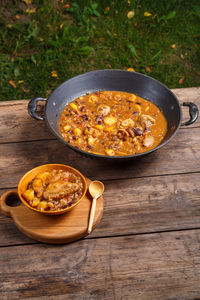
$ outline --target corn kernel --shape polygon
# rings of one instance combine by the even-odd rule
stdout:
[[[82,132],[82,130],[78,128],[75,128],[73,131],[76,136],[80,136]]]
[[[69,131],[71,127],[70,125],[66,125],[63,127],[64,131]]]
[[[97,125],[94,127],[100,130],[104,129],[103,128],[103,126],[101,125]]]
[[[89,136],[88,139],[88,143],[89,145],[93,145],[95,143],[96,139],[91,136]]]
[[[128,98],[129,101],[134,102],[136,100],[136,96],[137,95],[133,94]]]
[[[34,198],[32,204],[33,207],[37,207],[39,205],[40,201],[38,198]]]
[[[105,149],[105,153],[110,156],[114,156],[115,154],[115,152],[111,149]]]
[[[69,104],[72,109],[77,110],[77,108],[78,108],[76,104],[72,102],[72,103]]]
[[[137,104],[135,104],[135,108],[140,112],[141,112],[141,106]]]
[[[48,207],[53,208],[54,208],[54,204],[51,202],[49,202],[47,203]]]
[[[112,116],[107,116],[109,117],[104,118],[104,122],[105,124],[110,126],[115,124],[117,121],[117,119],[116,118]]]
[[[42,211],[44,211],[48,206],[47,201],[42,201],[38,204],[37,209],[38,209]]]
[[[83,140],[80,138],[77,139],[77,144],[80,145],[81,144]]]
[[[88,101],[91,103],[96,103],[98,101],[98,97],[94,95],[92,95],[90,96]]]
[[[149,106],[147,106],[145,110],[146,113],[149,109]]]
[[[115,128],[115,126],[111,126],[106,128],[105,127],[104,131],[109,132],[114,130]]]
[[[23,193],[23,197],[29,202],[31,202],[34,198],[34,190],[32,189],[28,189]]]
[[[42,180],[42,181],[44,184],[46,180],[50,173],[48,172],[44,172],[39,174],[38,173],[37,178]]]
[[[92,135],[92,131],[90,129],[90,132],[87,128],[84,130],[84,134],[88,135]]]
[[[35,178],[32,184],[34,191],[37,193],[40,191],[43,185],[43,183],[41,179],[39,178]]]

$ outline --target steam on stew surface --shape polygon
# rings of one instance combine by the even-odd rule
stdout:
[[[116,91],[102,91],[82,96],[67,105],[61,113],[59,121],[59,129],[64,139],[73,146],[92,153],[111,156],[122,156],[145,152],[156,147],[161,141],[165,135],[167,128],[167,123],[165,117],[158,107],[151,102],[129,93]]]

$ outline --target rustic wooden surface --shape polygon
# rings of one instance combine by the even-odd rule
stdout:
[[[4,193],[0,199],[0,209],[3,214],[12,218],[13,221],[19,230],[27,236],[37,241],[53,244],[58,244],[69,243],[80,239],[88,235],[89,219],[91,208],[92,199],[88,191],[78,205],[68,212],[60,215],[51,216],[36,212],[32,210],[22,203],[16,206],[9,206],[6,202],[15,203],[20,201],[17,192],[17,188]],[[99,197],[96,207],[92,229],[93,231],[99,223],[102,217],[103,213],[103,197]]]
[[[82,157],[59,142],[47,129],[44,122],[33,120],[27,113],[27,100],[0,102],[0,193],[16,187],[20,178],[30,169],[38,165],[48,163],[64,163],[76,168],[89,178],[103,180],[105,185],[104,202],[104,214],[102,220],[92,234],[81,240],[70,244],[59,246],[42,244],[31,239],[22,234],[16,227],[11,218],[0,215],[0,299],[91,299],[131,299],[171,300],[200,299],[200,138],[200,117],[192,126],[181,127],[177,134],[168,144],[151,154],[140,159],[128,163],[112,165]],[[189,101],[196,103],[200,108],[200,88],[173,89],[180,102]],[[188,108],[183,107],[183,120],[188,120]]]

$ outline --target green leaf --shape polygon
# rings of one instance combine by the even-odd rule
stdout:
[[[151,61],[153,61],[160,57],[160,56],[162,52],[160,49],[151,59]]]
[[[176,14],[176,11],[171,11],[166,17],[165,15],[165,20],[168,20],[174,18]]]
[[[32,55],[31,57],[31,61],[36,65],[37,62],[34,56]]]
[[[69,8],[66,10],[69,12],[73,12],[71,13],[78,11],[79,9],[79,5],[77,3],[73,2]]]
[[[74,43],[77,44],[81,42],[87,42],[89,38],[88,36],[82,36],[78,37],[78,38],[73,40]]]
[[[18,77],[20,75],[20,71],[19,67],[15,67],[14,72],[15,77]]]
[[[77,53],[80,55],[89,56],[92,51],[94,51],[94,48],[93,48],[89,46],[85,46],[80,48],[77,50]]]
[[[92,12],[95,16],[99,17],[100,15],[100,14],[97,10],[98,4],[96,3],[91,3]]]
[[[64,38],[64,39],[68,36],[69,32],[70,26],[64,26],[63,29],[62,38]]]
[[[13,28],[20,32],[22,32],[22,30],[18,25],[14,24],[13,23],[12,28]]]
[[[127,47],[131,53],[133,55],[138,58],[139,58],[136,51],[135,47],[131,44],[127,44]]]

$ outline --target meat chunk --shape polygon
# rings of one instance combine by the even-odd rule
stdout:
[[[123,120],[121,124],[121,126],[126,127],[133,127],[135,123],[132,119],[128,118],[128,119]]]
[[[51,183],[49,184],[43,194],[44,199],[48,200],[53,199],[57,200],[64,197],[79,190],[80,187],[78,183],[73,183],[66,181],[56,181],[58,182]]]
[[[154,137],[152,136],[146,136],[143,141],[143,145],[146,147],[151,147],[153,145],[154,141]]]
[[[107,105],[102,104],[98,106],[97,111],[99,113],[105,116],[108,115],[110,111],[110,107]]]
[[[144,126],[149,127],[153,125],[154,123],[155,125],[155,119],[152,117],[148,115],[144,115],[144,113],[141,117],[141,122],[143,125]]]

